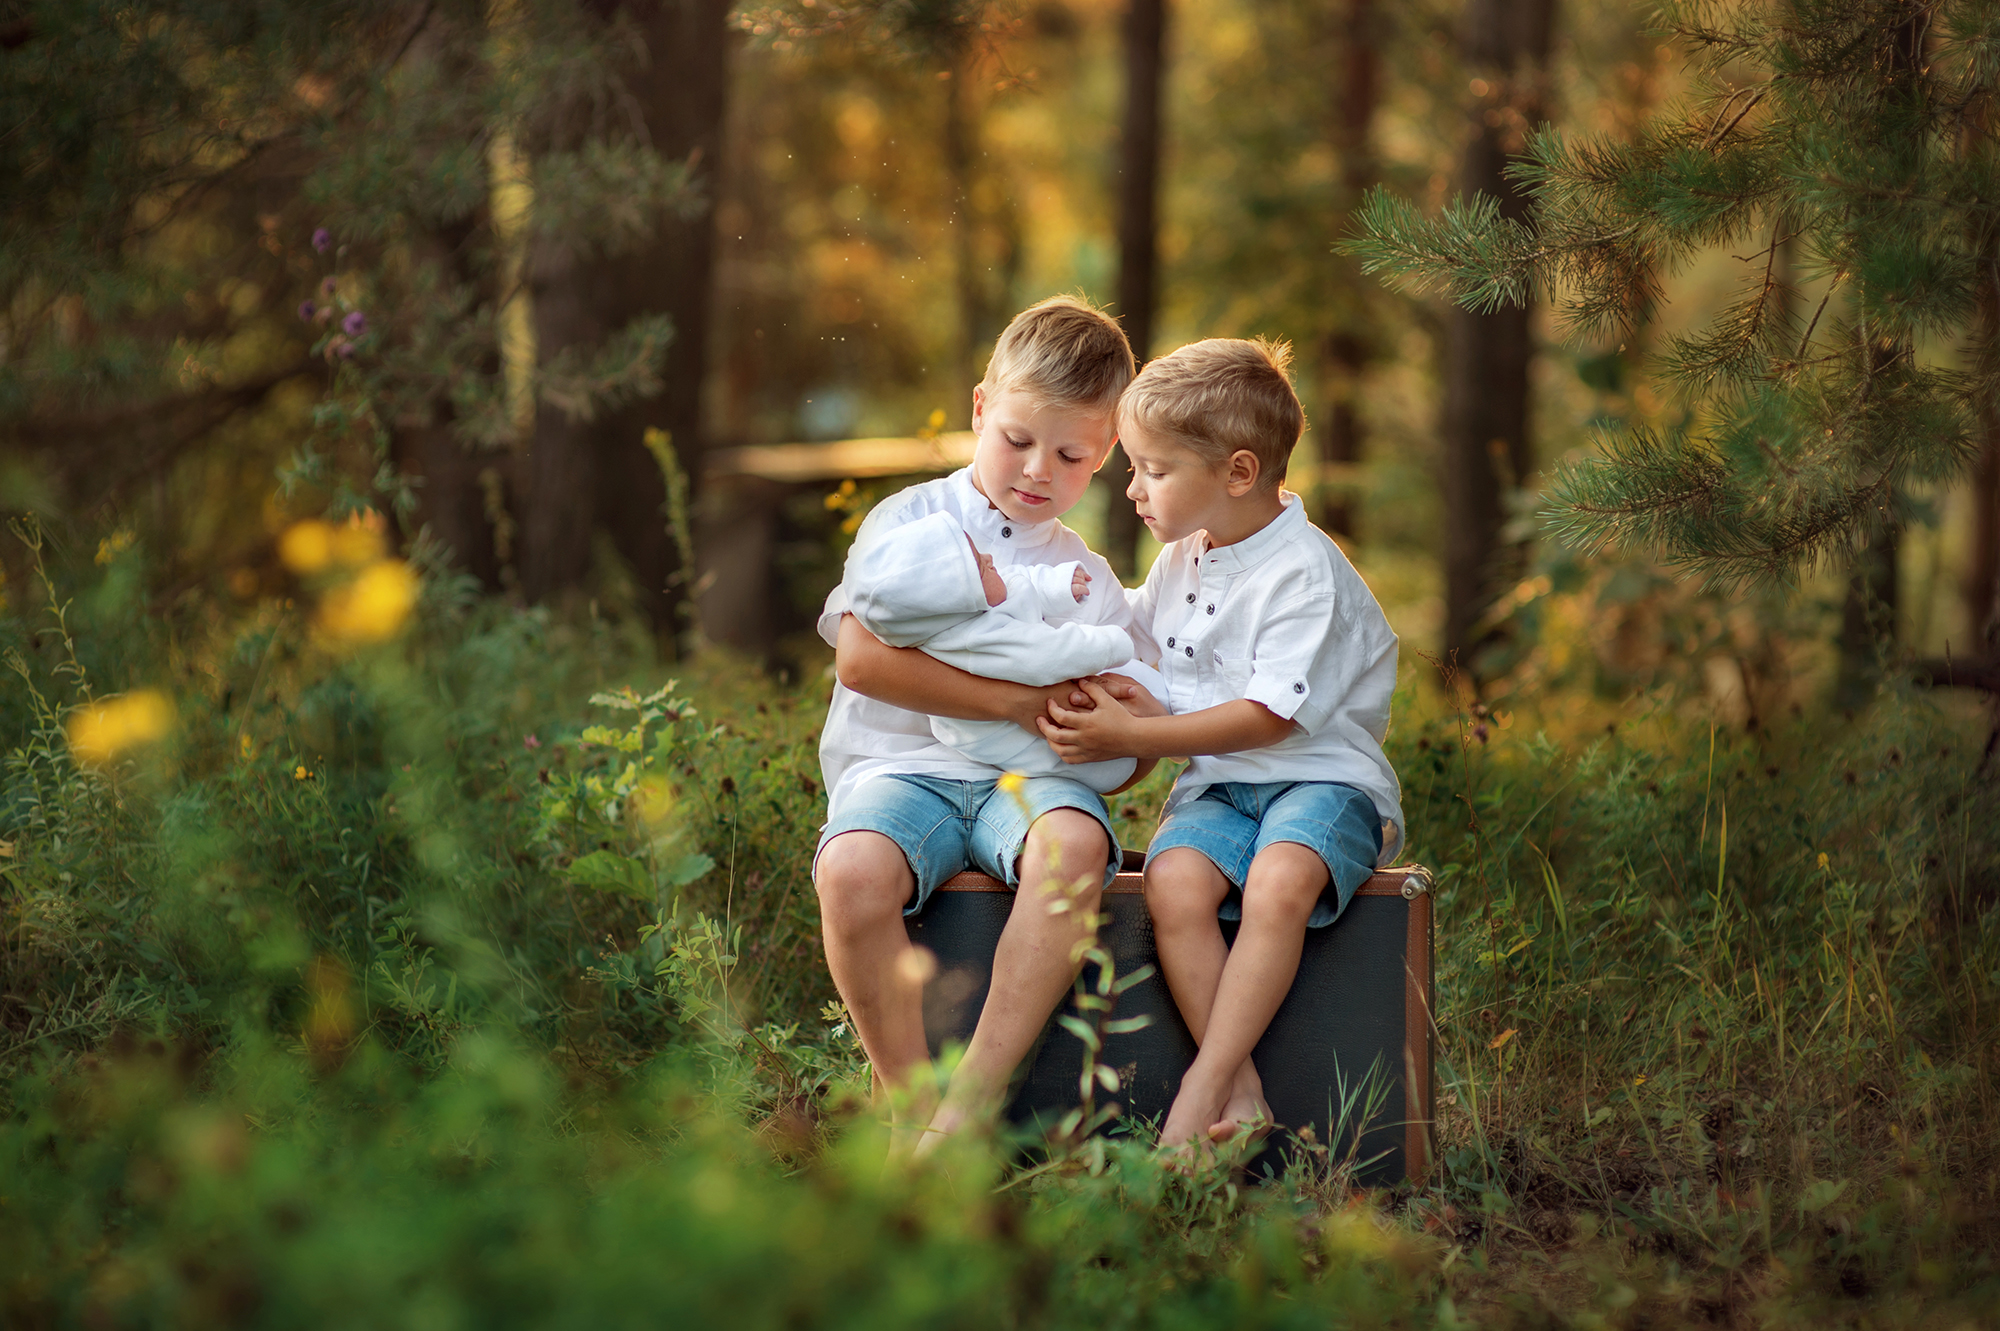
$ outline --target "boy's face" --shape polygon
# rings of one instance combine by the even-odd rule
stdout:
[[[977,443],[972,465],[974,486],[1010,520],[1030,524],[1062,516],[1081,499],[1092,475],[1103,462],[1114,438],[1111,412],[1052,404],[1039,406],[1016,390],[1002,389],[987,396],[983,387],[975,388],[973,422]]]
[[[1128,423],[1121,433],[1120,444],[1132,466],[1132,477],[1125,492],[1153,536],[1164,545],[1217,525],[1213,520],[1231,500],[1223,464],[1212,463],[1181,445],[1153,438],[1135,424]]]

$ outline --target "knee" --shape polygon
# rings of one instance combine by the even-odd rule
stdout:
[[[824,927],[836,932],[879,925],[884,919],[899,917],[915,883],[903,852],[890,839],[877,833],[857,832],[834,837],[821,851],[814,872],[814,884],[820,903]]]
[[[1175,848],[1148,862],[1144,878],[1144,889],[1148,909],[1157,929],[1177,930],[1192,925],[1211,925],[1227,885],[1211,864],[1196,852]]]
[[[1079,876],[1092,869],[1101,871],[1109,862],[1110,842],[1102,824],[1085,813],[1072,809],[1058,809],[1045,814],[1032,825],[1023,847],[1023,869],[1030,865],[1059,864],[1066,875]]]
[[[1245,885],[1242,896],[1243,921],[1246,926],[1259,925],[1291,929],[1304,929],[1327,879],[1323,872],[1317,876],[1299,873],[1257,873],[1253,871]]]

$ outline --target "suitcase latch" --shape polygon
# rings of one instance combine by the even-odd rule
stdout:
[[[1400,891],[1404,899],[1411,900],[1428,892],[1430,885],[1430,877],[1427,871],[1420,870],[1407,874],[1404,878]]]

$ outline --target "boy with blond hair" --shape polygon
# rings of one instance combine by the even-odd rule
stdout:
[[[1147,854],[1145,889],[1164,977],[1199,1048],[1162,1126],[1160,1146],[1188,1150],[1270,1122],[1252,1052],[1294,981],[1307,929],[1330,924],[1377,866],[1392,861],[1403,837],[1398,782],[1382,748],[1395,681],[1397,640],[1372,594],[1335,543],[1307,521],[1301,500],[1280,485],[1305,419],[1287,376],[1289,348],[1256,340],[1215,339],[1194,343],[1149,364],[1120,399],[1119,440],[1134,470],[1127,494],[1163,548],[1134,602],[1133,635],[1141,660],[1158,659],[1165,697],[1084,681],[1094,707],[1076,711],[1054,698],[1041,729],[1066,762],[1188,757]],[[1221,919],[1241,921],[1232,947],[1221,934]]]
[[[959,753],[933,735],[932,717],[1007,722],[1033,736],[1051,698],[1070,698],[1071,682],[1040,688],[972,675],[914,647],[887,646],[857,619],[852,589],[843,584],[827,599],[819,631],[837,650],[835,687],[820,748],[830,808],[813,864],[828,965],[881,1085],[899,1092],[927,1057],[920,994],[931,960],[910,945],[902,917],[918,912],[941,882],[974,867],[1018,889],[1015,904],[996,951],[988,995],[972,1038],[941,1100],[933,1107],[892,1098],[902,1128],[928,1128],[914,1144],[919,1154],[994,1105],[1072,981],[1078,925],[1118,867],[1119,850],[1098,791],[1063,775],[1040,775],[999,790],[1002,769]],[[1130,623],[1130,607],[1109,567],[1058,519],[1078,502],[1112,446],[1115,404],[1135,373],[1130,347],[1116,323],[1083,301],[1060,296],[1024,310],[1003,331],[971,405],[976,444],[972,464],[948,477],[910,487],[876,505],[857,533],[856,549],[864,553],[898,529],[941,513],[1003,572],[1018,567],[1076,564],[1100,593],[1075,603],[1074,621],[1123,631]],[[1052,914],[1050,892],[1081,883],[1075,910]]]

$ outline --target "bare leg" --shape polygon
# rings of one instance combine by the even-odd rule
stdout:
[[[1210,859],[1194,850],[1179,846],[1148,861],[1145,886],[1162,971],[1179,1010],[1198,1046],[1204,1042],[1212,1006],[1229,953],[1216,911],[1228,893],[1228,881]],[[1240,1125],[1271,1119],[1254,1062],[1247,1056],[1237,1071],[1227,1102],[1208,1134],[1219,1139],[1232,1136]]]
[[[1076,809],[1055,809],[1032,825],[1021,853],[1018,889],[1009,918],[996,949],[990,988],[975,1031],[917,1154],[923,1155],[971,1119],[994,1109],[1010,1078],[1071,985],[1078,970],[1071,951],[1083,934],[1080,917],[1097,909],[1110,848],[1101,823]],[[1074,903],[1068,911],[1051,914],[1050,905],[1067,897]],[[1079,879],[1088,879],[1083,889],[1072,896],[1065,890]]]
[[[873,1069],[878,1089],[889,1091],[893,1119],[899,1116],[900,1092],[907,1091],[913,1071],[929,1059],[922,1024],[921,992],[926,960],[910,943],[901,911],[915,889],[914,878],[905,855],[891,838],[871,831],[853,831],[836,836],[822,849],[815,869],[827,963]],[[915,1115],[920,1123],[927,1111],[919,1109]]]
[[[1242,1070],[1296,976],[1307,920],[1329,875],[1323,862],[1310,849],[1292,842],[1268,846],[1253,862],[1243,894],[1243,917],[1234,946],[1228,949],[1205,1012],[1200,1013],[1199,1053],[1185,1075],[1161,1133],[1161,1146],[1175,1147],[1205,1134],[1225,1135],[1234,1130],[1226,1115],[1236,1096],[1248,1086]],[[1200,956],[1191,956],[1196,972],[1188,977],[1187,999],[1169,971],[1169,983],[1192,1031],[1197,1024],[1188,1007],[1200,1007],[1199,991],[1209,973]],[[1177,877],[1167,855],[1162,856],[1161,902],[1173,894]],[[1167,964],[1166,944],[1162,941],[1162,963]],[[1149,904],[1156,894],[1149,880]]]

